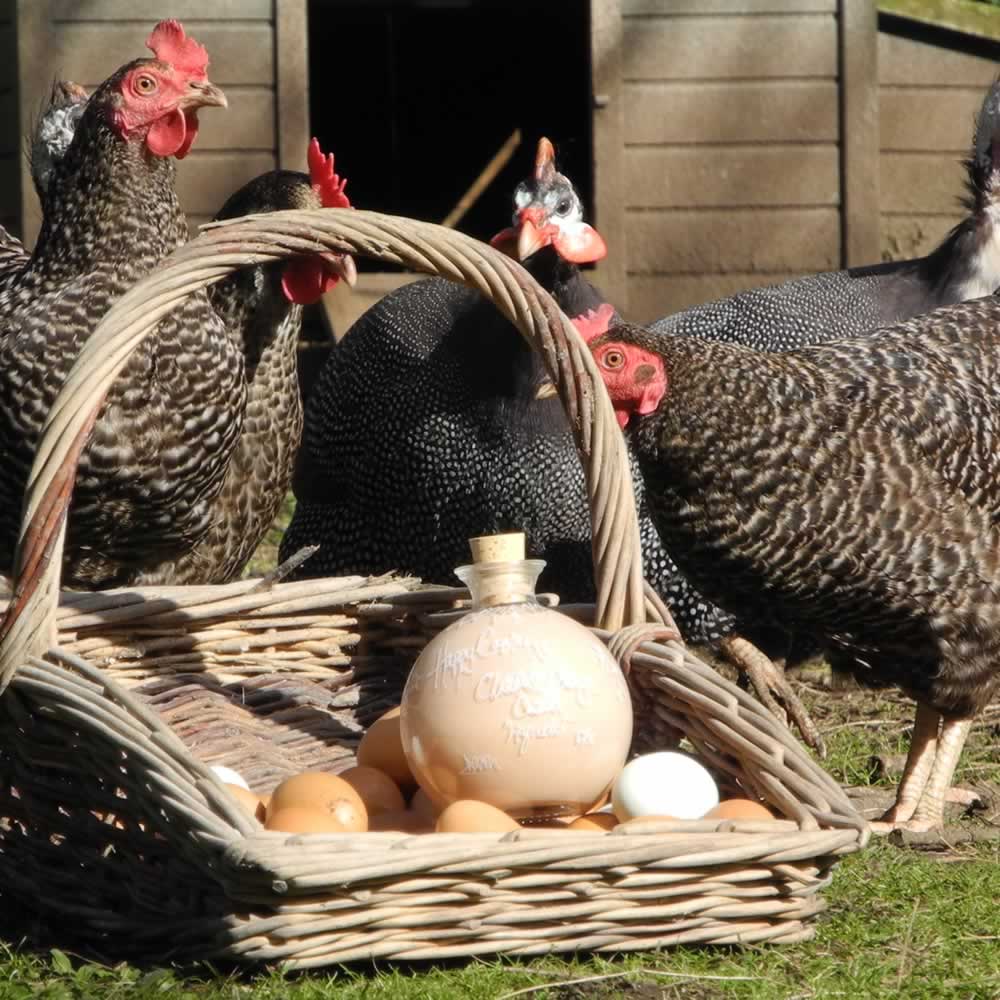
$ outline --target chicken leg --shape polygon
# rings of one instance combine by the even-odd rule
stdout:
[[[897,828],[903,828],[916,832],[931,830],[943,824],[943,810],[958,761],[972,725],[972,719],[947,719],[929,706],[918,704],[909,753],[898,788],[896,801],[880,820],[870,825],[875,833],[885,833]]]
[[[826,746],[815,724],[780,667],[747,639],[737,636],[733,636],[720,641],[720,649],[751,683],[757,697],[766,708],[787,725],[789,720],[793,721],[806,744],[816,750],[820,757],[826,757]]]

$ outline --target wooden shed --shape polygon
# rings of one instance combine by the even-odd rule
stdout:
[[[210,74],[231,99],[227,112],[206,111],[195,152],[179,166],[179,196],[194,225],[209,218],[238,184],[276,165],[302,169],[311,133],[336,153],[356,205],[442,221],[464,206],[458,226],[484,239],[507,223],[510,189],[527,170],[537,136],[549,134],[611,249],[595,277],[620,309],[640,321],[747,287],[814,271],[924,252],[954,223],[974,114],[997,69],[1000,13],[948,16],[959,0],[881,0],[878,11],[870,0],[426,0],[0,0],[0,222],[32,241],[39,215],[21,147],[55,76],[91,85],[139,54],[150,26],[161,17],[178,17],[211,52]],[[367,269],[356,292],[333,297],[340,330],[367,304],[406,277]]]

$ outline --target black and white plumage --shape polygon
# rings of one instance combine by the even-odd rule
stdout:
[[[302,451],[293,483],[298,505],[281,547],[282,559],[308,544],[321,545],[298,573],[313,575],[401,570],[431,581],[451,581],[454,567],[468,560],[468,537],[515,528],[526,532],[529,551],[548,562],[540,586],[557,590],[565,600],[592,599],[591,533],[583,473],[559,399],[538,397],[547,380],[542,363],[513,327],[477,294],[438,278],[405,285],[372,307],[336,346],[309,399]],[[551,143],[540,141],[535,172],[514,193],[514,225],[493,240],[519,259],[571,317],[603,314],[605,323],[613,311],[576,265],[604,254],[604,242],[583,220],[583,207],[570,181],[555,170]],[[731,621],[687,586],[665,552],[647,515],[641,524],[646,575],[667,600],[689,638],[704,641],[725,633]]]
[[[297,347],[302,321],[302,305],[288,299],[282,286],[284,267],[279,261],[240,269],[208,289],[208,297],[242,359],[246,393],[241,432],[232,451],[222,486],[212,505],[208,529],[195,546],[180,556],[143,572],[136,581],[145,584],[226,582],[238,576],[273,522],[287,493],[302,432],[302,404],[298,388]],[[219,221],[261,212],[322,207],[306,173],[274,170],[251,181],[230,197],[215,218]]]
[[[110,77],[88,101],[66,155],[53,166],[43,200],[43,225],[31,258],[0,276],[0,449],[5,459],[0,475],[0,569],[11,567],[24,485],[44,418],[82,345],[114,300],[186,238],[186,225],[175,196],[173,158],[147,149],[147,133],[165,151],[176,137],[175,150],[186,150],[198,129],[194,107],[226,102],[204,75],[208,56],[180,30],[160,25],[151,37],[162,59],[135,60]],[[108,396],[81,459],[70,509],[63,579],[68,586],[101,587],[127,582],[140,570],[192,545],[207,527],[208,509],[241,426],[232,410],[245,400],[241,360],[204,294],[188,297],[135,352]],[[155,102],[135,97],[138,80],[161,79]],[[169,119],[168,133],[156,131]]]
[[[62,159],[71,142],[87,101],[86,89],[69,81],[54,81],[48,103],[40,112],[27,147],[27,153],[34,187],[40,202],[44,205],[47,190],[55,164]],[[0,225],[0,271],[19,269],[27,263],[30,255],[19,240]]]
[[[848,653],[855,670],[868,681],[901,685],[920,706],[910,759],[890,821],[922,828],[940,823],[942,804],[971,719],[1000,689],[1000,448],[1000,300],[990,297],[950,307],[878,332],[878,337],[848,340],[782,353],[763,353],[738,345],[662,336],[633,327],[619,326],[590,344],[616,409],[631,425],[630,440],[640,463],[650,510],[667,547],[692,582],[742,620],[769,622],[788,631],[815,634]]]
[[[787,350],[806,345],[866,334],[880,327],[951,304],[994,293],[1000,285],[1000,82],[991,85],[977,117],[970,156],[966,161],[966,216],[927,257],[812,275],[775,285],[755,288],[664,317],[649,326],[652,331],[740,343],[762,350]]]
[[[297,343],[301,327],[302,303],[311,301],[343,275],[352,282],[355,270],[350,257],[327,255],[244,268],[208,288],[209,301],[230,340],[230,351],[237,351],[244,379],[245,406],[233,414],[233,425],[240,431],[226,465],[223,483],[214,496],[207,497],[207,515],[194,543],[178,547],[176,553],[130,572],[129,582],[139,584],[222,583],[238,575],[272,523],[287,492],[301,435],[302,414],[297,372]],[[311,175],[278,169],[253,179],[231,196],[215,218],[219,220],[270,211],[320,208],[325,202],[344,204],[343,183],[333,172],[333,159],[324,155],[315,141],[309,151]],[[84,89],[63,80],[54,85],[50,103],[41,116],[32,137],[29,154],[35,186],[44,207],[54,176],[59,186],[71,186],[73,181],[55,170],[66,156],[88,99]],[[17,259],[23,264],[29,257],[14,240]],[[219,356],[218,363],[232,364],[233,354]],[[238,408],[239,393],[229,403]]]

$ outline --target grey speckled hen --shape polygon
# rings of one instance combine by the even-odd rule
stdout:
[[[174,22],[161,22],[148,42],[157,57],[128,63],[101,85],[87,104],[65,156],[53,167],[45,197],[42,229],[30,259],[0,275],[0,519],[0,572],[11,567],[24,485],[42,423],[79,350],[111,303],[186,237],[186,226],[175,195],[173,157],[186,155],[198,132],[197,107],[226,104],[224,96],[206,79],[207,54]],[[138,570],[191,544],[206,527],[207,503],[216,489],[241,426],[231,410],[243,400],[241,358],[232,356],[225,330],[204,295],[194,295],[158,325],[157,332],[135,352],[107,398],[83,454],[70,509],[63,578],[68,586],[106,586],[128,581]],[[194,439],[207,443],[207,448],[191,448]]]
[[[530,553],[548,561],[540,585],[558,591],[565,600],[589,599],[593,592],[589,519],[583,475],[567,422],[557,398],[538,398],[547,380],[541,361],[497,310],[478,295],[440,278],[407,285],[381,300],[356,323],[333,352],[307,404],[304,441],[294,481],[297,507],[282,544],[282,559],[308,544],[321,545],[298,573],[313,575],[401,570],[438,582],[453,580],[453,568],[469,559],[468,537],[503,530],[525,530]],[[493,241],[518,257],[570,316],[608,317],[613,311],[576,265],[604,255],[603,240],[583,221],[580,201],[570,181],[555,170],[551,143],[540,141],[534,174],[515,191],[515,225]],[[647,515],[641,521],[646,575],[666,598],[688,638],[704,642],[728,631],[732,622],[687,585],[664,550]]]
[[[875,329],[943,306],[994,293],[1000,282],[1000,82],[988,90],[977,118],[967,169],[966,217],[927,257],[813,275],[776,285],[751,289],[721,300],[699,305],[656,321],[649,328],[659,333],[682,334],[745,344],[761,350],[783,350],[867,333]]]
[[[243,268],[208,289],[210,302],[242,356],[247,395],[242,428],[229,462],[222,487],[213,503],[208,531],[188,553],[144,571],[136,581],[142,583],[223,583],[237,577],[275,519],[289,487],[302,430],[302,405],[298,386],[297,351],[302,322],[302,305],[312,302],[344,276],[353,283],[355,273],[352,258],[331,255]],[[215,218],[221,220],[270,211],[319,208],[331,200],[331,176],[324,173],[326,163],[315,140],[309,154],[313,177],[295,171],[272,171],[250,181],[229,198]]]
[[[221,583],[236,576],[270,525],[286,492],[301,431],[301,410],[295,359],[302,304],[312,302],[342,276],[354,279],[351,258],[329,255],[240,270],[184,304],[179,312],[196,327],[178,337],[173,315],[167,319],[129,362],[115,386],[84,460],[75,499],[95,490],[94,515],[73,505],[65,579],[75,586],[108,586],[114,583]],[[58,82],[33,134],[30,155],[33,177],[45,214],[45,226],[32,259],[12,237],[0,270],[10,269],[8,297],[40,283],[43,295],[114,298],[172,247],[161,240],[186,238],[186,226],[174,199],[164,207],[171,224],[157,223],[151,236],[131,200],[145,201],[141,180],[150,166],[172,179],[165,157],[141,152],[142,132],[136,133],[131,154],[107,123],[107,102],[117,86],[113,78],[96,92],[88,111],[86,92],[74,84]],[[250,181],[227,201],[217,218],[284,209],[349,204],[332,164],[315,141],[309,151],[310,175],[276,170]],[[59,365],[50,365],[43,389],[29,389],[36,375],[20,334],[0,342],[0,377],[22,393],[37,392],[39,408],[54,394],[89,327],[56,316],[51,328],[38,327],[37,335],[60,347]],[[199,386],[188,414],[173,352],[200,335],[195,368],[186,378]],[[183,500],[171,509],[170,491],[183,490],[185,473],[170,463],[193,460],[191,480],[200,494],[192,511]],[[46,274],[75,255],[79,275],[64,289]],[[23,415],[11,414],[0,435],[27,430]],[[20,504],[12,503],[0,523],[12,535]],[[143,506],[159,505],[156,521],[139,530]],[[63,231],[52,268],[47,229]],[[12,543],[0,536],[0,568],[9,567]],[[110,434],[117,439],[113,452],[98,458],[98,443]],[[222,413],[223,429],[212,429],[207,421],[215,409]],[[11,446],[29,453],[30,435]],[[94,460],[104,467],[92,473]]]
[[[921,830],[941,823],[943,801],[973,716],[988,703],[1000,685],[1000,447],[1000,301],[992,297],[951,307],[879,332],[878,336],[772,354],[684,337],[664,337],[623,325],[590,343],[593,353],[638,457],[653,518],[669,550],[696,587],[746,620],[770,621],[784,629],[815,634],[850,654],[857,672],[872,682],[899,684],[919,703],[912,749],[889,822]]]

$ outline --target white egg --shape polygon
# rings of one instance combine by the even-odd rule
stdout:
[[[222,782],[237,785],[249,791],[249,786],[245,779],[236,771],[222,765],[212,765],[210,768]]]
[[[680,819],[697,819],[719,803],[718,789],[711,775],[704,766],[690,756],[678,752],[668,751],[649,754],[634,759],[625,766],[615,782],[612,791],[612,806],[615,814],[621,822],[641,816],[668,816]]]

